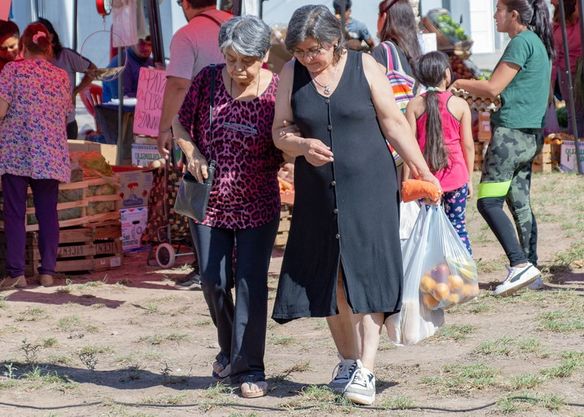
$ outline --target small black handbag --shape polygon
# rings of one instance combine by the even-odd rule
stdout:
[[[179,214],[189,217],[199,222],[204,220],[215,174],[216,162],[211,160],[208,167],[208,177],[201,184],[191,173],[187,171],[180,182],[174,206],[174,211]],[[210,104],[210,130],[212,133],[213,125],[213,113],[214,101],[216,68],[212,64],[211,79]]]
[[[175,202],[174,211],[179,214],[189,217],[200,222],[205,218],[207,207],[214,178],[215,174],[215,161],[211,161],[208,168],[208,176],[203,183],[199,183],[191,173],[187,171],[184,175],[180,183]]]

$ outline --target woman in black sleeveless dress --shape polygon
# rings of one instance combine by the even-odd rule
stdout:
[[[355,403],[372,404],[375,396],[375,381],[372,371],[384,315],[399,312],[402,286],[402,264],[399,237],[399,189],[394,162],[385,140],[386,136],[418,177],[440,186],[428,169],[407,123],[395,104],[389,82],[372,57],[344,49],[340,23],[325,6],[310,5],[297,9],[288,26],[286,45],[296,58],[287,64],[282,72],[277,98],[273,133],[276,146],[295,158],[295,194],[294,213],[282,267],[273,316],[276,321],[283,322],[302,317],[326,317],[341,360],[331,387]]]

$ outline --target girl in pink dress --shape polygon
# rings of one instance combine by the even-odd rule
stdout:
[[[41,257],[40,280],[43,285],[52,285],[52,277],[55,272],[59,234],[57,203],[59,182],[68,182],[70,178],[70,166],[66,130],[66,117],[72,106],[69,89],[69,80],[66,73],[49,62],[51,55],[51,42],[46,28],[40,24],[31,24],[24,31],[21,39],[24,59],[7,63],[0,75],[0,172],[2,183],[5,234],[11,238],[6,251],[6,272],[8,276],[0,282],[0,289],[26,286],[26,280],[24,276],[26,235],[25,221],[28,186],[32,189],[36,215],[39,225],[39,248]]]
[[[473,192],[471,177],[474,161],[474,144],[472,134],[470,109],[466,101],[446,90],[451,81],[451,72],[447,56],[440,52],[432,52],[420,57],[415,69],[417,80],[427,87],[427,92],[411,100],[408,104],[406,116],[415,134],[421,150],[432,172],[439,180],[443,190],[443,203],[446,214],[471,255],[472,253],[465,222],[466,202]]]

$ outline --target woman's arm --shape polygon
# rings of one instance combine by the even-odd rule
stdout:
[[[365,74],[370,86],[372,98],[382,132],[396,150],[408,165],[414,178],[421,179],[433,183],[441,190],[440,183],[431,173],[424,159],[411,128],[403,114],[399,110],[391,93],[391,85],[384,73],[380,71],[375,61],[369,56],[363,54],[363,61]]]
[[[187,158],[187,170],[200,182],[202,182],[208,178],[208,163],[206,159],[199,150],[193,141],[191,136],[180,122],[177,115],[173,120],[172,127],[175,141]]]
[[[87,87],[89,86],[95,77],[95,70],[98,68],[92,63],[91,62],[83,77],[80,83],[74,88],[73,95],[74,100],[76,96],[76,95]]]
[[[406,111],[406,119],[408,122],[412,131],[414,138],[417,134],[416,113],[414,109],[415,105],[415,101],[413,101],[417,99],[412,99],[408,104]],[[410,178],[411,174],[410,170],[407,164],[404,164],[403,169],[402,181]]]
[[[476,96],[494,99],[508,86],[520,70],[519,66],[515,64],[506,62],[500,62],[489,80],[470,80],[460,79],[455,81],[450,88],[463,89]]]
[[[275,114],[272,129],[273,140],[276,147],[291,157],[304,156],[308,162],[315,166],[320,166],[333,161],[333,155],[329,147],[317,139],[307,138],[301,137],[297,128],[294,123],[293,113],[291,106],[291,94],[293,82],[294,64],[294,60],[287,62],[280,74],[280,79],[275,106]]]

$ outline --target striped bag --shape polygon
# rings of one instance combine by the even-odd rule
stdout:
[[[387,61],[386,65],[387,71],[386,75],[390,82],[395,100],[400,110],[404,113],[408,103],[415,95],[414,93],[415,79],[407,74],[402,67],[395,45],[389,41],[381,42],[386,51]]]

